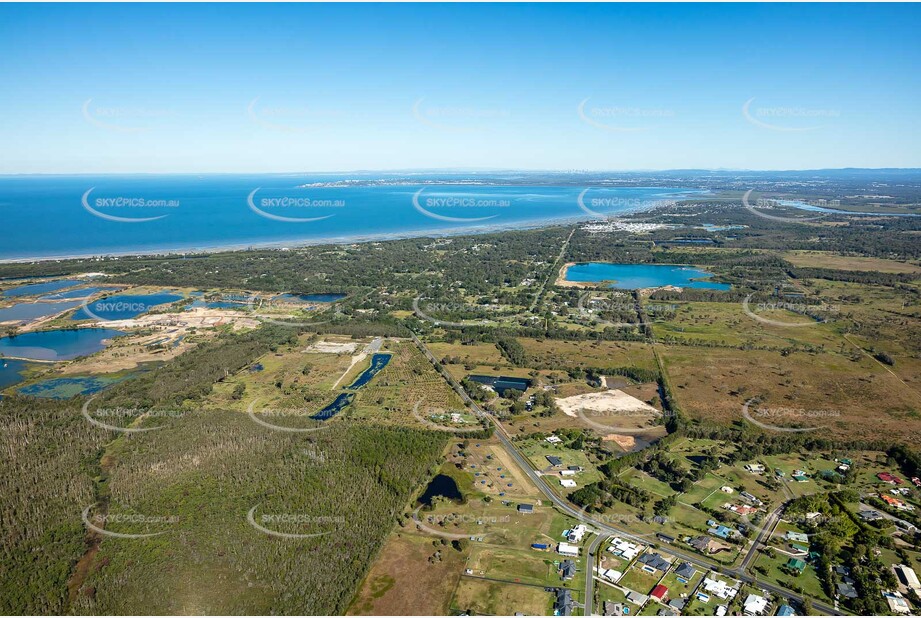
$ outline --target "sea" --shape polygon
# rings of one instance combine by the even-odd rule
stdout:
[[[188,252],[256,247],[295,247],[301,245],[434,235],[444,235],[536,226],[547,223],[584,220],[637,211],[703,192],[679,187],[594,187],[503,184],[440,174],[437,181],[421,175],[388,183],[387,179],[338,175],[221,175],[0,176],[0,218],[3,222],[3,241],[0,245],[0,261],[171,252]]]

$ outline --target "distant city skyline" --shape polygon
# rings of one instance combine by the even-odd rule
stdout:
[[[0,74],[5,94],[0,100],[0,174],[189,173],[318,173],[428,170],[537,171],[790,170],[921,167],[918,113],[921,88],[920,8],[916,5],[741,4],[493,5],[6,5],[0,6]]]

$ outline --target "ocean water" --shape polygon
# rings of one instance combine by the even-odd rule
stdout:
[[[4,242],[0,244],[0,259],[15,259],[196,250],[258,246],[290,246],[321,242],[479,231],[565,220],[585,219],[648,208],[664,200],[677,199],[700,191],[678,188],[592,188],[555,186],[427,185],[422,175],[418,185],[378,186],[302,187],[306,184],[342,181],[347,175],[197,175],[125,176],[0,176],[0,218],[4,223]]]
[[[614,264],[598,262],[572,264],[566,271],[566,280],[577,282],[598,282],[609,281],[614,282],[608,287],[620,289],[639,289],[664,286],[668,285],[682,287],[722,290],[731,289],[729,284],[697,280],[712,277],[712,273],[686,266],[676,265],[634,264]]]

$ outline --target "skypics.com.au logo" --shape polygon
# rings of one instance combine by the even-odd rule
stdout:
[[[125,528],[135,528],[139,527],[148,528],[175,524],[179,522],[179,517],[175,515],[167,516],[150,516],[134,513],[123,514],[115,513],[98,513],[91,516],[90,513],[96,505],[90,505],[83,510],[81,516],[83,523],[88,530],[107,537],[123,539],[142,539],[155,537],[165,534],[169,530],[163,530],[152,532],[124,532]],[[108,528],[112,526],[115,530]]]
[[[784,328],[797,328],[814,326],[826,323],[841,312],[841,306],[836,304],[829,304],[822,302],[814,303],[792,300],[773,301],[752,303],[753,294],[749,294],[742,302],[743,312],[749,317],[761,323]],[[775,313],[786,311],[801,315],[807,319],[800,321],[779,320]],[[764,312],[775,317],[765,317]]]
[[[187,411],[144,407],[125,407],[97,408],[90,411],[90,405],[97,398],[93,396],[81,408],[82,416],[91,424],[99,428],[120,433],[143,433],[162,429],[178,419],[185,417]]]
[[[661,124],[664,119],[671,119],[677,115],[673,109],[614,105],[616,106],[589,105],[590,98],[584,98],[577,107],[577,114],[581,121],[591,126],[605,131],[619,133],[634,133],[648,130],[654,126]]]
[[[341,516],[317,515],[302,513],[286,513],[262,514],[257,519],[256,512],[260,505],[258,504],[248,511],[246,519],[251,526],[263,534],[286,540],[299,540],[320,537],[330,534],[345,524],[345,518]],[[278,529],[286,529],[320,529],[323,531],[309,532],[285,532]]]
[[[459,133],[484,131],[508,121],[511,116],[509,111],[502,109],[488,108],[471,105],[434,105],[425,102],[427,98],[423,97],[416,100],[411,108],[412,117],[421,124],[442,131]]]
[[[90,196],[96,187],[92,187],[82,194],[81,204],[85,210],[94,216],[107,221],[122,223],[143,223],[163,219],[169,215],[168,209],[175,209],[180,207],[179,199],[151,198],[140,196],[127,196],[121,195],[105,197],[96,197],[90,201]],[[132,216],[124,216],[130,212]],[[133,216],[136,215],[150,215],[148,216]]]
[[[278,222],[299,224],[317,222],[336,216],[338,210],[346,207],[346,202],[343,198],[321,197],[290,193],[286,195],[264,196],[256,200],[256,194],[263,188],[257,187],[248,194],[246,202],[250,210],[261,217]],[[300,214],[309,214],[312,216],[288,216],[295,213]]]
[[[581,191],[577,197],[577,205],[580,210],[596,219],[604,221],[614,219],[619,215],[676,205],[677,201],[669,199],[653,199],[634,197],[624,197],[620,196],[604,197],[603,192],[607,189],[600,187],[589,187]],[[596,195],[587,197],[590,191],[594,191]]]
[[[499,217],[503,210],[512,207],[512,201],[509,196],[499,195],[486,195],[460,191],[440,189],[436,190],[430,189],[433,193],[423,196],[425,189],[421,188],[412,195],[412,205],[415,210],[427,217],[438,221],[452,223],[475,223],[487,221]]]
[[[247,408],[247,414],[252,421],[265,428],[275,431],[290,433],[309,433],[321,431],[330,427],[325,423],[339,412],[341,408],[348,404],[354,395],[349,393],[344,393],[339,395],[333,403],[318,411],[314,411],[303,408],[262,408],[256,411],[257,399],[252,400]],[[339,400],[346,397],[344,401]]]
[[[751,108],[757,97],[752,97],[745,102],[742,107],[742,115],[750,123],[763,129],[782,132],[803,132],[816,130],[822,128],[829,120],[837,120],[841,115],[840,111],[835,109],[822,109],[784,106],[764,107]]]
[[[781,406],[767,407],[759,407],[760,401],[757,397],[746,401],[742,407],[742,417],[747,421],[763,429],[780,432],[791,433],[801,433],[815,431],[826,426],[820,422],[824,420],[841,418],[841,412],[836,410],[794,408]],[[789,426],[776,424],[784,422],[789,422],[806,425],[804,426]]]

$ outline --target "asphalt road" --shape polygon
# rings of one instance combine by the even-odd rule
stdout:
[[[592,541],[588,548],[588,554],[586,558],[587,567],[584,606],[584,616],[591,616],[593,611],[594,593],[594,583],[595,565],[597,561],[596,556],[597,551],[602,542],[607,537],[604,535],[597,535]]]
[[[484,412],[466,393],[463,389],[441,366],[424,344],[416,335],[412,333],[411,338],[466,403],[471,406],[479,417],[488,418],[496,429],[495,434],[503,446],[538,489],[564,513],[594,527],[596,532],[612,536],[618,536],[645,544],[650,540],[596,520],[555,494],[508,437],[498,420]],[[770,592],[782,599],[792,599],[802,604],[804,597],[775,585],[760,581],[747,574],[743,569],[731,569],[724,567],[695,554],[690,554],[669,545],[667,552],[685,561],[704,569],[714,570]],[[826,615],[841,615],[835,608],[812,599],[812,605],[814,609]],[[755,553],[754,545],[745,560],[750,561]]]

